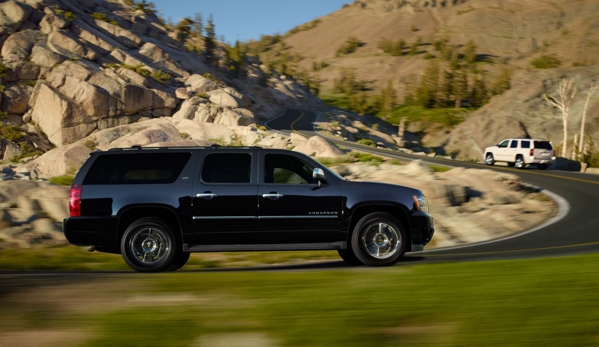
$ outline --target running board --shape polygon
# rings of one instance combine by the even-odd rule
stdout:
[[[328,243],[313,243],[291,244],[249,244],[227,245],[195,245],[183,244],[183,252],[222,252],[245,251],[287,251],[310,250],[332,250],[347,249],[347,241],[340,241],[342,242]]]

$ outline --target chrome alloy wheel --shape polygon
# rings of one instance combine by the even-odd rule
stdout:
[[[489,153],[489,155],[488,153],[485,159],[485,163],[488,165],[493,165],[494,163],[494,159],[493,155]]]
[[[167,236],[161,229],[153,227],[147,227],[138,229],[131,238],[129,244],[129,249],[138,261],[145,264],[152,264],[160,261],[168,254],[170,246]]]
[[[377,259],[385,259],[394,255],[400,247],[402,241],[399,233],[394,227],[389,224],[381,222],[373,223],[366,228],[362,236],[362,244],[367,253],[371,256]]]

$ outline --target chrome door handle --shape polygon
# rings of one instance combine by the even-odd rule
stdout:
[[[202,198],[208,200],[213,199],[211,198],[217,197],[217,194],[211,193],[201,193],[196,195],[198,198]]]
[[[268,198],[272,200],[276,200],[284,196],[282,195],[284,194],[276,193],[270,193],[268,194],[263,194],[262,197],[264,198]]]

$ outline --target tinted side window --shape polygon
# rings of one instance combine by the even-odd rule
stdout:
[[[512,140],[510,146],[510,148],[518,148],[518,141],[516,140]]]
[[[318,183],[312,177],[314,167],[311,165],[293,156],[276,154],[267,154],[265,157],[265,171],[264,183],[284,184],[314,184]]]
[[[547,141],[534,141],[534,148],[551,150],[553,149],[551,143]]]
[[[530,141],[521,141],[521,147],[525,149],[531,148],[530,147]]]
[[[250,183],[251,173],[251,154],[235,153],[216,153],[207,155],[203,163],[201,178],[203,182],[210,183]]]
[[[125,184],[162,184],[173,183],[179,176],[181,172],[191,157],[191,153],[124,153],[120,154],[111,154],[101,155],[97,158],[84,179],[83,184],[92,185]]]

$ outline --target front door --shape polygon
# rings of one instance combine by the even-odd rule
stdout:
[[[346,235],[340,232],[342,218],[340,185],[336,178],[330,177],[328,182],[320,185],[312,176],[315,164],[291,152],[289,154],[277,153],[262,153],[260,163],[260,177],[258,190],[259,212],[259,222],[263,243],[274,244],[305,243],[324,243],[345,241]]]
[[[260,243],[257,232],[258,222],[256,163],[254,159],[256,152],[235,152],[234,150],[222,149],[223,153],[213,152],[198,160],[199,174],[194,179],[192,202],[192,210],[194,237],[195,245],[244,244]]]

